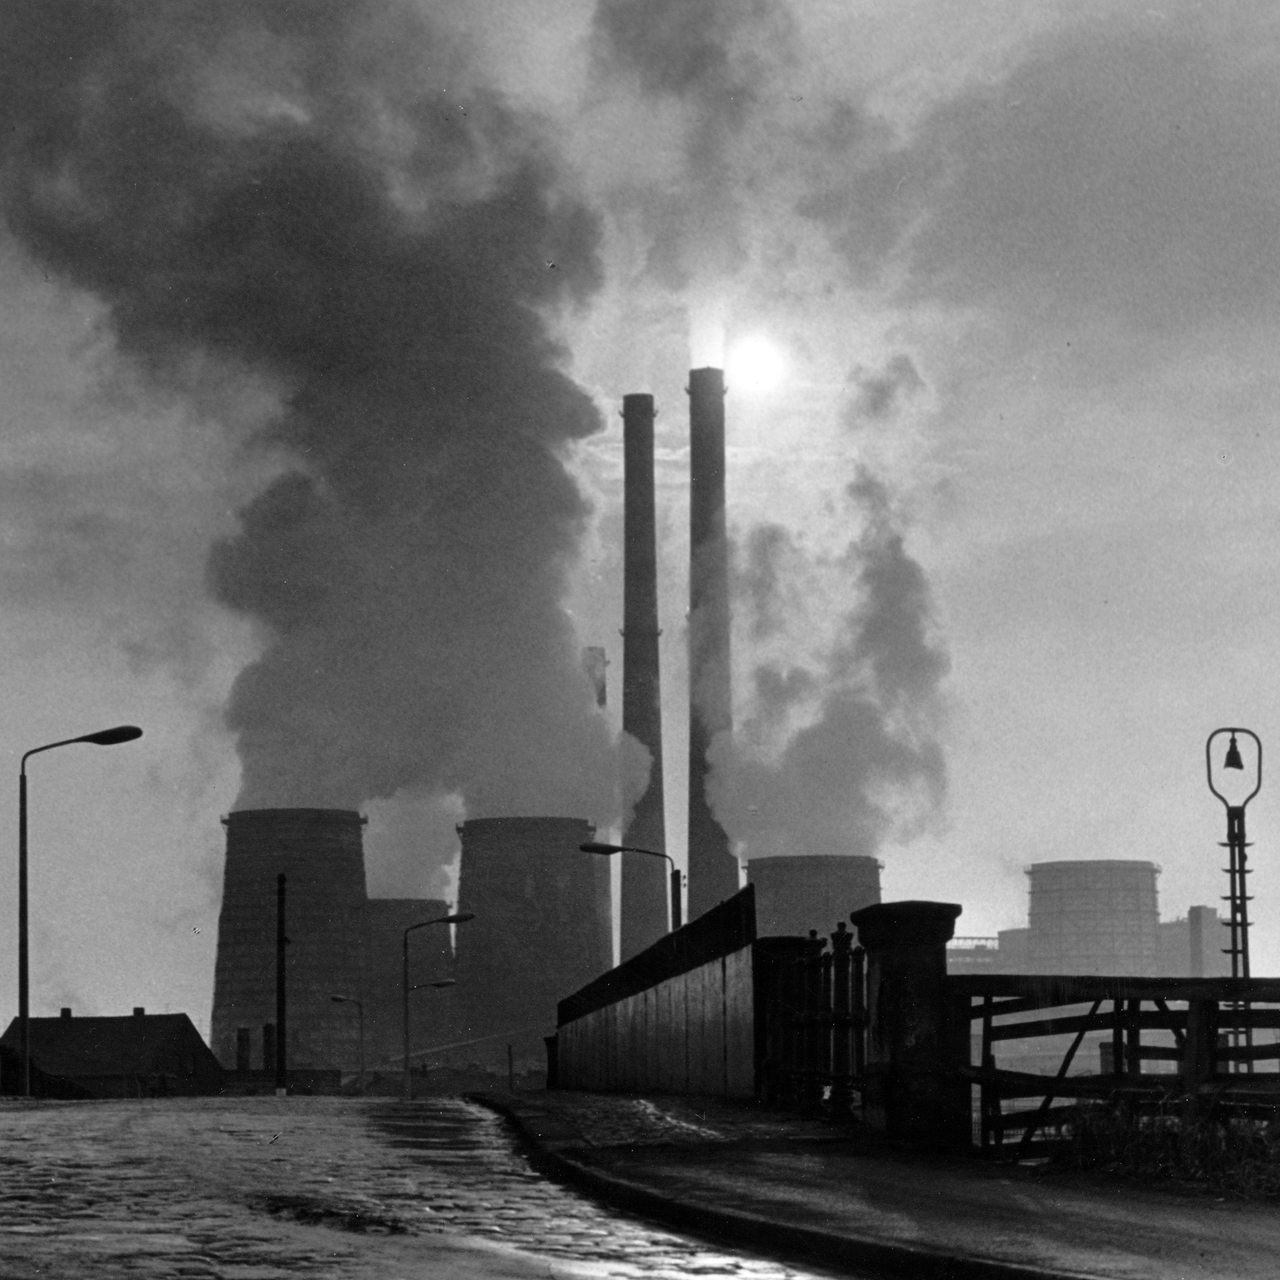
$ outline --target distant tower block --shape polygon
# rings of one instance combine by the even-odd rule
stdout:
[[[881,865],[876,859],[863,856],[807,855],[752,858],[747,864],[749,883],[754,884],[758,936],[806,936],[811,929],[824,936],[833,932],[840,921],[847,923],[850,912],[881,902],[880,873]]]
[[[600,918],[608,919],[608,901],[600,894],[594,868],[599,857],[581,852],[578,845],[593,838],[594,828],[586,820],[550,817],[506,817],[465,821],[458,827],[461,843],[458,910],[476,916],[457,929],[456,989],[457,1039],[478,1041],[468,1060],[502,1066],[508,1042],[515,1046],[517,1058],[527,1066],[545,1064],[543,1037],[555,1031],[557,1003],[606,970],[610,964]]]
[[[405,928],[449,914],[445,900],[421,899],[370,899],[368,906],[369,938],[365,1009],[367,1065],[390,1064],[400,1068],[403,1054],[403,969]],[[429,990],[429,984],[454,978],[454,962],[450,926],[438,925],[413,931],[408,940],[411,1028],[423,1030],[423,1036],[414,1035],[414,1049],[444,1042],[448,1039],[449,992]],[[348,1007],[349,1017],[356,1018],[357,1011]]]
[[[359,1058],[359,1027],[350,1007],[331,1002],[332,993],[363,998],[367,899],[362,850],[362,817],[354,811],[323,809],[238,810],[223,820],[227,835],[224,883],[215,971],[211,1047],[226,1068],[236,1067],[236,1028],[274,1024],[276,1016],[276,876],[286,876],[287,998],[288,1063],[293,1066],[356,1068]]]
[[[1047,861],[1029,866],[1028,962],[1031,972],[1082,975],[1152,976],[1158,972],[1160,955],[1156,865],[1146,861],[1115,860]]]
[[[621,843],[662,853],[666,853],[657,592],[654,451],[654,405],[652,395],[634,394],[623,397],[625,477],[624,528],[623,729],[649,750],[651,766],[646,789],[636,803]],[[620,958],[625,961],[645,949],[668,931],[669,880],[667,862],[640,854],[623,854],[621,870],[620,915]]]
[[[715,735],[732,729],[730,620],[725,482],[725,427],[723,371],[713,367],[690,372],[690,608],[688,626],[690,699],[688,833],[688,916],[692,920],[736,893],[740,887],[739,869],[726,833],[712,813],[706,794],[708,750]]]

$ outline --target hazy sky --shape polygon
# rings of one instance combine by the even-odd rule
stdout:
[[[1223,810],[1204,785],[1204,739],[1217,725],[1243,724],[1280,748],[1270,640],[1276,629],[1280,295],[1280,17],[1271,5],[777,0],[228,0],[155,4],[11,0],[0,19],[4,237],[0,242],[0,586],[4,747],[14,776],[28,747],[128,720],[145,728],[139,743],[55,751],[31,762],[33,1013],[179,1008],[208,1017],[225,813],[240,804],[356,806],[368,814],[372,891],[439,894],[459,817],[542,811],[611,820],[644,767],[595,713],[576,664],[580,645],[606,645],[615,710],[621,690],[621,396],[647,390],[657,398],[669,847],[682,856],[683,615],[687,599],[687,368],[726,365],[737,738],[717,752],[716,800],[744,852],[865,852],[882,858],[885,896],[959,901],[966,935],[1024,923],[1028,864],[1052,858],[1141,858],[1158,863],[1164,917],[1223,894]],[[1252,805],[1255,973],[1280,973],[1280,812],[1269,779]],[[0,952],[0,1016],[16,1003],[13,947]],[[0,877],[0,916],[16,916],[13,873]],[[781,362],[772,386],[756,385],[771,351]],[[15,863],[16,800],[2,854]]]

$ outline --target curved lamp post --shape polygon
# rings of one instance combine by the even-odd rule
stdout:
[[[1227,818],[1227,840],[1221,845],[1229,850],[1229,886],[1232,978],[1249,978],[1248,916],[1246,884],[1247,870],[1245,819],[1245,807],[1260,789],[1262,777],[1262,749],[1260,740],[1252,731],[1242,728],[1224,727],[1212,732],[1206,742],[1206,769],[1209,789],[1225,805]],[[1218,788],[1227,785],[1226,771],[1246,772],[1237,737],[1244,734],[1254,742],[1252,788],[1242,799],[1234,800]],[[1214,770],[1213,742],[1222,735],[1230,735],[1230,740],[1220,769]],[[1242,788],[1229,788],[1235,793]]]
[[[364,1002],[358,998],[339,994],[330,994],[330,1000],[335,1003],[350,1003],[356,1006],[358,1014],[359,1071],[358,1082],[358,1091],[363,1096],[366,1091],[364,1016]]]
[[[1237,727],[1224,727],[1212,732],[1206,742],[1206,767],[1209,790],[1225,805],[1227,820],[1227,840],[1221,845],[1229,850],[1230,953],[1233,979],[1250,979],[1249,942],[1248,937],[1247,848],[1245,814],[1247,804],[1260,790],[1262,775],[1262,748],[1260,740],[1252,731]],[[1232,1042],[1238,1050],[1242,1040],[1245,1048],[1244,1072],[1252,1073],[1252,1026],[1248,1018],[1248,1001],[1234,1001],[1233,1008],[1244,1015],[1243,1036],[1238,1022],[1231,1032]],[[1237,742],[1238,735],[1246,735],[1254,743],[1252,788],[1240,799],[1232,799],[1249,786],[1248,773]],[[1213,759],[1213,742],[1223,734],[1231,736],[1220,770],[1215,771]],[[1228,770],[1242,774],[1242,785],[1228,786]],[[1227,788],[1228,795],[1219,789],[1219,785]],[[1243,1065],[1237,1061],[1236,1070]],[[1215,786],[1215,772],[1219,782]]]
[[[580,851],[602,855],[614,855],[624,853],[636,853],[666,859],[670,865],[671,932],[677,931],[682,925],[681,894],[681,873],[669,854],[640,847],[599,842],[586,842],[579,845]]]
[[[474,919],[474,913],[466,912],[447,915],[410,925],[403,932],[402,973],[403,1086],[403,1099],[408,1102],[412,1097],[412,1081],[410,1057],[410,1007],[409,996],[411,988],[409,981],[409,935],[418,929],[437,924],[460,924]],[[453,985],[451,980],[445,983],[420,985]]]
[[[143,731],[136,725],[120,725],[102,731],[49,743],[27,751],[21,756],[19,784],[19,849],[18,853],[19,937],[19,978],[18,1009],[20,1053],[22,1065],[22,1095],[30,1098],[29,976],[28,907],[28,830],[26,761],[30,756],[70,744],[85,743],[103,746],[120,744],[141,737]]]

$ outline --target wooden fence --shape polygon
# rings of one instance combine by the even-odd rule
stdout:
[[[754,1096],[773,1105],[859,1116],[874,1129],[955,1150],[974,1147],[1001,1157],[1032,1155],[1063,1139],[1084,1106],[1106,1104],[1140,1114],[1280,1117],[1280,980],[946,974],[946,949],[960,906],[929,901],[879,904],[852,913],[858,939],[843,922],[827,937],[754,939],[753,902],[746,896],[717,908],[726,918],[703,938],[688,926],[663,945],[610,973],[561,1004],[560,1037],[568,1063],[566,1087],[700,1090],[742,1095],[754,1079]],[[687,994],[676,1017],[661,1021],[663,994],[697,986],[699,1000]],[[673,1054],[680,1063],[723,1061],[720,1075],[668,1069]]]
[[[1140,1114],[1280,1117],[1280,980],[1260,980],[994,975],[956,976],[947,980],[973,1026],[969,1059],[959,1070],[978,1092],[978,1146],[993,1154],[1031,1155],[1064,1138],[1084,1104],[1107,1102]]]

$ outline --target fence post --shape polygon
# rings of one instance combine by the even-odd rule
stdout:
[[[958,904],[919,901],[875,904],[850,915],[867,956],[869,1040],[864,1113],[869,1124],[890,1134],[948,1148],[971,1145],[970,1087],[957,1070],[967,1058],[968,1025],[960,1026],[955,1004],[947,990],[945,949],[962,909]]]
[[[1187,1118],[1193,1119],[1211,1110],[1208,1101],[1201,1095],[1201,1087],[1209,1083],[1214,1075],[1218,1026],[1218,1008],[1216,1000],[1190,1000],[1187,1005],[1187,1018],[1183,1049],[1183,1059],[1180,1065],[1183,1085],[1187,1099],[1185,1111]]]

